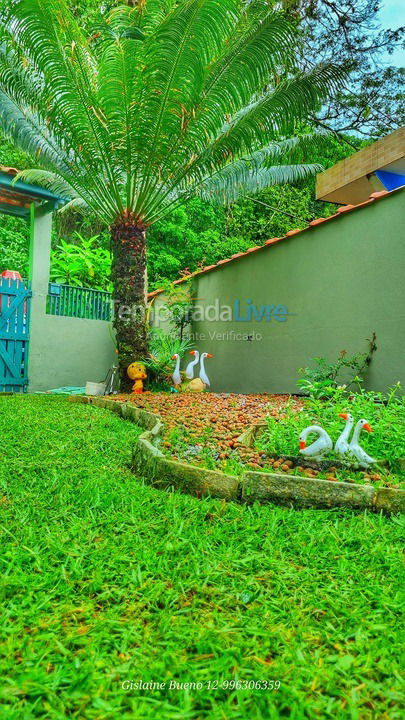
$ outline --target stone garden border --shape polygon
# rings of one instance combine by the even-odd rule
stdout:
[[[161,417],[139,408],[129,402],[116,401],[106,397],[71,395],[68,401],[88,404],[108,409],[146,429],[136,440],[132,457],[132,468],[137,472],[150,484],[160,489],[173,489],[193,495],[202,496],[209,496],[247,503],[260,502],[316,508],[335,508],[340,507],[389,513],[405,513],[405,490],[390,488],[376,488],[370,485],[362,485],[282,474],[251,471],[246,471],[239,477],[167,459],[157,446],[164,427]]]

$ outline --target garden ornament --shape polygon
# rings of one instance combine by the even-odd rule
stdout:
[[[300,448],[299,452],[306,458],[319,461],[323,459],[323,456],[332,450],[333,446],[332,440],[326,431],[321,426],[315,425],[311,425],[302,431],[299,437],[299,444]],[[310,446],[306,447],[306,439],[312,432],[320,436]]]
[[[369,432],[373,432],[367,420],[361,418],[357,423],[355,427],[352,439],[349,445],[348,454],[354,457],[357,461],[359,467],[366,469],[371,465],[377,462],[377,460],[368,455],[365,451],[359,444],[359,437],[362,430]]]
[[[147,376],[144,363],[138,362],[133,362],[127,369],[127,374],[130,379],[135,381],[132,389],[133,393],[143,393],[143,381],[147,379]]]
[[[204,362],[206,358],[212,358],[212,355],[209,353],[203,352],[200,357],[200,366],[199,377],[191,380],[186,386],[185,388],[187,391],[198,392],[203,392],[206,388],[210,386],[210,382],[206,372]]]
[[[210,386],[210,382],[206,372],[204,362],[206,358],[213,358],[212,354],[204,352],[201,356],[200,363],[200,371],[199,376],[200,380],[204,383],[205,386]]]
[[[334,449],[337,455],[344,456],[348,455],[349,449],[349,438],[354,424],[354,420],[353,416],[349,413],[339,413],[339,417],[343,418],[346,422],[345,426],[343,431],[337,440]]]
[[[194,360],[193,360],[187,365],[185,373],[186,374],[186,378],[190,380],[194,378],[194,367],[198,364],[200,355],[198,350],[192,350],[189,354],[194,356]]]
[[[171,359],[176,361],[176,365],[173,373],[172,376],[174,387],[175,389],[179,389],[182,381],[180,369],[180,358],[179,354],[175,353],[172,357]]]

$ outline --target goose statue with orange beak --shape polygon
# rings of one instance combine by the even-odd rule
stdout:
[[[299,452],[308,459],[319,461],[323,460],[324,456],[332,450],[333,444],[331,439],[327,432],[320,426],[316,425],[312,425],[304,429],[299,436],[299,444],[300,448]],[[312,443],[312,444],[307,447],[306,442],[307,436],[313,433],[317,434],[319,438]]]
[[[334,449],[337,455],[342,457],[346,456],[349,452],[349,438],[354,424],[354,420],[353,416],[349,413],[338,413],[339,417],[343,418],[346,422],[345,426],[341,434],[337,440]]]
[[[185,390],[195,392],[203,392],[206,388],[210,386],[210,382],[207,374],[205,368],[205,359],[213,357],[212,354],[204,352],[200,357],[200,366],[199,377],[195,379],[190,380],[190,382],[186,385]]]
[[[172,375],[173,384],[175,389],[179,390],[182,381],[180,369],[180,358],[179,354],[175,353],[172,357],[171,359],[176,361],[176,365],[174,371]]]
[[[377,460],[368,455],[359,443],[359,439],[361,431],[372,432],[372,429],[367,420],[363,418],[358,421],[355,427],[352,439],[349,445],[348,452],[349,455],[356,460],[359,467],[366,469],[377,462]]]
[[[187,379],[192,380],[194,377],[194,369],[196,365],[197,365],[199,361],[200,355],[198,350],[192,350],[191,352],[190,350],[190,355],[194,356],[194,359],[188,364],[186,368],[185,373]]]

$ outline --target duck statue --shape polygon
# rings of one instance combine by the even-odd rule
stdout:
[[[359,441],[360,433],[364,430],[367,432],[372,432],[372,429],[366,419],[362,418],[357,423],[354,430],[353,436],[348,449],[348,453],[357,463],[359,467],[366,469],[377,462],[377,460],[368,455],[364,449],[360,446]]]
[[[349,449],[349,438],[354,424],[354,420],[353,416],[349,413],[338,413],[339,417],[343,418],[346,422],[345,426],[341,434],[337,440],[334,447],[335,453],[340,456],[343,457],[347,456]]]
[[[300,448],[299,452],[307,459],[319,461],[323,460],[324,456],[332,450],[333,444],[331,439],[327,432],[319,425],[311,425],[302,431],[299,437],[299,444]],[[307,436],[313,433],[317,434],[319,438],[312,443],[312,444],[307,447],[306,442]]]
[[[206,388],[210,386],[210,382],[207,374],[205,368],[205,360],[208,358],[213,358],[212,354],[204,352],[200,357],[200,364],[199,377],[191,380],[186,385],[184,389],[187,391],[196,392],[203,392]]]
[[[144,386],[144,382],[147,378],[146,370],[144,364],[140,362],[134,362],[129,365],[127,369],[127,374],[130,379],[135,381],[132,388],[132,392],[138,394],[142,393]]]
[[[179,390],[181,386],[182,380],[180,368],[180,357],[178,353],[176,353],[172,356],[171,360],[176,360],[176,363],[174,371],[172,375],[173,384],[175,389],[175,390],[180,391]]]
[[[194,359],[188,364],[186,368],[185,373],[187,379],[192,380],[194,377],[194,367],[198,364],[200,356],[200,354],[198,350],[192,350],[191,352],[190,350],[190,355],[194,356]]]

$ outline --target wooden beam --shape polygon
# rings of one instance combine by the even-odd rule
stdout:
[[[356,198],[350,199],[350,186],[353,182],[354,196],[358,194],[358,181],[363,181],[363,188],[368,179],[376,170],[381,169],[403,158],[405,154],[405,126],[386,136],[369,146],[362,149],[353,155],[339,162],[335,165],[317,176],[316,189],[316,198],[323,200],[331,200],[337,202],[356,204]],[[342,194],[342,200],[338,199]]]

